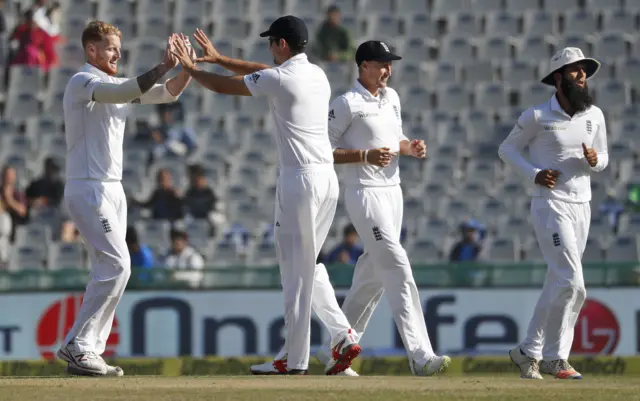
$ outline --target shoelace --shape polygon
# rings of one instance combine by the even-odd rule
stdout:
[[[529,358],[530,365],[528,373],[539,372],[539,362],[535,359],[533,358]]]
[[[553,364],[554,369],[558,370],[559,371],[569,370],[573,369],[569,363],[567,362],[569,361],[561,360],[556,360],[558,361],[554,361]]]
[[[88,351],[84,353],[86,358],[88,359],[97,360],[102,360],[101,356],[92,351]]]

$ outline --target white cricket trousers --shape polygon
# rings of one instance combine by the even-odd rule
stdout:
[[[292,369],[307,369],[309,361],[311,312],[313,308],[334,339],[344,336],[350,328],[349,322],[340,308],[324,264],[315,264],[329,231],[335,214],[339,193],[339,184],[333,165],[329,164],[292,169],[282,168],[277,185],[275,220],[276,218],[275,237],[277,255],[280,267],[281,279],[284,296],[286,334],[284,347],[275,359],[280,359],[287,354],[287,368]]]
[[[548,268],[542,291],[529,325],[526,338],[521,344],[522,351],[530,357],[549,361],[561,359],[568,360],[574,336],[574,328],[580,311],[586,298],[586,293],[581,260],[585,249],[588,236],[591,214],[589,203],[571,203],[538,197],[533,197],[531,205],[532,219],[538,243]]]
[[[345,189],[345,202],[348,213],[364,245],[364,253],[357,261],[351,287],[342,306],[343,311],[357,333],[362,336],[373,312],[385,291],[396,324],[409,357],[419,365],[425,365],[434,355],[429,337],[418,291],[407,254],[400,242],[400,238],[403,218],[403,195],[400,185],[384,187],[358,187],[350,186]]]
[[[123,294],[131,273],[130,256],[125,242],[127,226],[127,202],[121,182],[105,182],[93,180],[69,180],[65,186],[64,199],[70,215],[82,238],[88,253],[91,263],[90,281],[86,288],[81,307],[74,324],[65,340],[65,345],[74,340],[80,350],[97,352],[98,356],[103,353],[111,330],[116,308]]]

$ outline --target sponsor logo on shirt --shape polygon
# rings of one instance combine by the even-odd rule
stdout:
[[[380,114],[378,113],[372,113],[360,112],[359,111],[358,116],[363,119],[365,118],[378,116]]]
[[[566,127],[563,126],[558,124],[546,124],[548,125],[543,125],[543,129],[546,131],[557,131],[566,130]]]
[[[253,84],[257,84],[258,81],[260,77],[260,74],[256,73],[253,73],[250,77],[250,79],[255,83]]]

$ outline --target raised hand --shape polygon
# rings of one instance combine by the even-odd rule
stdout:
[[[176,40],[173,44],[173,54],[184,68],[189,69],[195,67],[195,62],[190,55],[190,52],[188,48],[186,43],[182,40]]]
[[[424,140],[420,140],[414,139],[410,144],[411,153],[413,157],[420,158],[425,158],[426,156],[426,146],[424,142]]]
[[[196,59],[196,62],[201,62],[212,63],[214,64],[218,62],[221,56],[219,52],[215,48],[204,32],[198,28],[193,36],[196,41],[203,50],[203,56]]]
[[[585,157],[585,158],[591,167],[595,167],[596,166],[598,162],[598,158],[596,150],[592,148],[588,148],[585,143],[582,143],[583,152]]]
[[[178,60],[173,53],[175,48],[175,44],[178,40],[178,36],[176,34],[172,34],[168,39],[163,59],[163,62],[169,70],[177,66]]]
[[[397,155],[395,152],[391,152],[389,147],[382,147],[384,148],[373,149],[369,150],[367,154],[367,162],[381,167],[385,167],[389,165],[393,157]]]
[[[179,37],[183,42],[189,51],[189,54],[193,61],[197,60],[197,56],[196,52],[191,43],[188,36],[183,34],[184,33],[180,33]]]

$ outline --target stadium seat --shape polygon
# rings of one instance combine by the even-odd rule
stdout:
[[[475,15],[480,15],[490,13],[494,13],[499,12],[503,10],[503,0],[472,0],[471,5],[471,9]]]
[[[597,31],[598,24],[596,15],[589,11],[580,9],[582,10],[578,10],[570,11],[565,14],[564,35],[581,35],[593,33]]]
[[[494,68],[493,64],[490,60],[490,58],[486,58],[482,57],[486,60],[484,61],[478,61],[472,65],[466,66],[463,70],[464,77],[464,81],[466,85],[474,86],[481,83],[492,82],[494,81]]]
[[[490,35],[519,36],[519,23],[517,17],[512,14],[504,12],[495,12],[488,15],[486,26],[486,33]],[[484,1],[480,0],[475,3],[481,3]]]
[[[433,0],[432,5],[431,11],[434,16],[438,18],[442,18],[449,15],[453,15],[465,10],[469,10],[471,5],[470,0]]]
[[[405,33],[407,37],[432,38],[436,38],[438,36],[438,32],[436,24],[427,14],[419,13],[408,16],[406,21],[407,27]]]
[[[276,244],[263,242],[258,244],[253,250],[251,257],[251,266],[270,266],[277,265],[277,261],[275,245]]]
[[[602,31],[605,33],[618,33],[623,34],[636,31],[637,27],[635,15],[621,8],[613,8],[603,13]]]
[[[85,257],[83,245],[80,243],[56,243],[49,246],[48,255],[48,268],[53,271],[66,269],[71,270],[81,270],[86,269],[87,265],[85,261]]]
[[[539,7],[539,0],[506,0],[506,10],[510,12],[517,13],[521,13],[526,11],[537,10]]]
[[[525,36],[520,39],[516,46],[516,59],[522,61],[536,62],[539,63],[543,60],[545,61],[549,59],[551,51],[551,46],[545,39],[543,36],[533,35],[535,36]]]
[[[437,97],[437,107],[441,109],[452,110],[459,110],[467,108],[471,106],[470,94],[463,85],[456,84],[452,84],[438,90]]]
[[[82,17],[87,19],[91,19],[93,17],[92,12],[92,4],[85,0],[66,0],[60,4],[64,5],[63,6],[63,12],[66,17]]]
[[[489,109],[497,109],[505,107],[508,105],[508,93],[503,84],[495,83],[490,83],[479,86],[476,97],[476,103],[478,107],[483,107]]]
[[[572,10],[579,9],[579,0],[544,0],[544,9],[549,12],[560,13]]]
[[[378,14],[383,15],[387,14],[392,14],[394,10],[394,0],[362,0],[358,2],[358,8],[357,12],[361,12],[373,14]],[[398,5],[402,6],[401,4]]]
[[[11,251],[9,266],[9,271],[32,270],[44,270],[45,266],[46,266],[47,254],[46,248],[42,249],[38,247],[26,245],[21,246],[14,246]]]
[[[448,32],[455,35],[464,36],[468,35],[468,36],[472,37],[480,33],[480,27],[475,15],[466,11],[462,11],[455,14],[450,15],[448,19]]]
[[[637,237],[634,235],[624,235],[616,238],[613,242],[606,250],[606,261],[609,262],[636,261],[640,261],[640,258],[638,250]]]
[[[515,262],[521,260],[519,245],[517,241],[512,237],[502,237],[500,238],[496,238],[490,241],[488,245],[488,252],[487,256],[489,260],[496,262]]]
[[[604,259],[604,255],[601,240],[594,238],[589,238],[586,245],[582,260],[585,263],[598,262],[602,262]]]
[[[429,60],[429,54],[427,46],[424,39],[417,37],[412,37],[406,40],[405,45],[402,52],[402,62],[422,63]]]
[[[627,40],[623,34],[615,33],[609,33],[603,35],[596,40],[594,44],[594,57],[604,60],[611,60],[620,59],[625,57],[629,54]]]
[[[626,81],[633,85],[635,88],[640,87],[640,58],[625,58],[624,60],[620,61],[617,67],[618,71],[617,78],[621,80]]]
[[[440,52],[440,60],[452,63],[466,64],[466,63],[470,64],[474,61],[473,50],[473,46],[467,38],[466,36],[446,36],[442,41]]]
[[[396,13],[408,15],[425,15],[429,13],[428,1],[422,0],[404,0],[401,2],[397,3],[396,9]]]
[[[556,18],[551,14],[541,10],[529,11],[524,14],[523,23],[523,33],[528,36],[534,36],[556,35],[558,32],[558,27]]]
[[[530,84],[523,84],[520,90],[520,100],[519,104],[523,107],[529,107],[543,103],[549,100],[553,94],[553,88],[547,85],[537,82]]]
[[[419,239],[409,248],[408,253],[410,260],[417,264],[421,264],[436,263],[442,261],[442,251],[437,247],[435,242],[425,239]]]
[[[214,17],[220,16],[235,17],[244,17],[246,14],[246,10],[244,6],[244,2],[236,0],[213,0],[213,4],[212,15]]]
[[[133,16],[132,3],[127,0],[107,0],[98,2],[98,18],[107,21],[115,21],[115,19],[119,19],[129,21],[133,21]],[[122,28],[119,23],[117,26],[122,30]],[[183,3],[181,1],[177,3]]]
[[[501,75],[502,77],[501,82],[506,85],[513,86],[518,86],[524,83],[531,83],[537,80],[537,71],[536,64],[525,61],[510,60],[504,62],[501,69]]]
[[[212,255],[211,265],[218,268],[222,267],[226,267],[237,266],[240,262],[240,258],[238,254],[238,250],[234,244],[226,242],[223,242],[216,244]]]
[[[624,82],[611,80],[602,82],[597,86],[596,97],[599,104],[605,104],[609,107],[620,107],[630,103],[630,91],[628,86]]]
[[[622,9],[622,0],[586,0],[586,7],[592,9],[601,10],[605,10],[605,11],[609,10]]]

